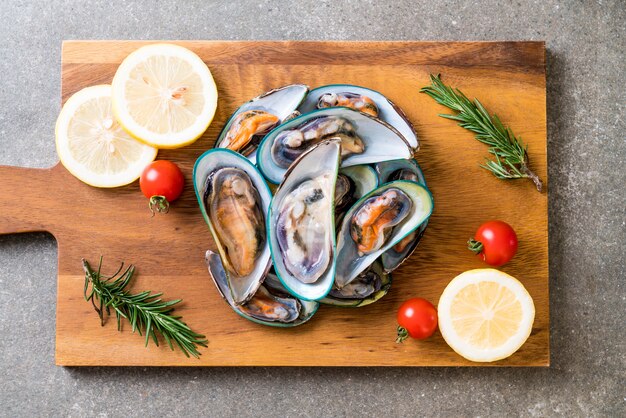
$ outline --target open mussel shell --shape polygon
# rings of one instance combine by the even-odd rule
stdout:
[[[366,194],[378,187],[379,181],[376,171],[370,165],[359,165],[340,169],[336,185],[335,202],[335,216],[336,224],[340,224],[344,214],[356,201]]]
[[[193,185],[201,211],[215,242],[223,264],[231,267],[226,270],[227,281],[234,304],[242,304],[251,298],[258,288],[269,270],[271,262],[270,248],[265,235],[265,218],[271,202],[271,193],[266,183],[254,165],[243,156],[227,149],[212,149],[201,155],[195,163],[193,173]],[[256,213],[260,221],[259,230],[242,232],[258,240],[255,244],[255,251],[242,254],[247,257],[254,257],[253,261],[247,258],[246,274],[242,275],[234,273],[233,263],[229,260],[228,247],[218,232],[218,226],[211,221],[211,207],[207,207],[206,199],[209,182],[221,173],[232,171],[249,179],[247,186],[252,185],[252,195],[257,196],[259,200]],[[233,215],[233,219],[224,220],[225,224],[238,227],[238,232],[248,224],[235,217],[250,212],[245,210],[237,211],[226,207],[225,216]],[[235,246],[241,249],[245,249],[243,238],[239,240],[238,236],[229,236],[230,247]],[[224,192],[229,189],[222,185],[217,192]]]
[[[275,271],[283,286],[293,295],[300,299],[309,300],[318,300],[326,296],[332,286],[336,260],[336,248],[334,210],[335,183],[340,163],[340,142],[336,139],[322,142],[298,158],[288,171],[283,182],[277,190],[271,204],[267,219],[267,232]]]
[[[419,165],[416,160],[397,160],[382,162],[374,165],[381,184],[395,180],[403,180],[414,181],[423,186],[427,187],[424,175]],[[391,272],[397,268],[415,251],[425,232],[428,223],[428,219],[415,231],[404,239],[409,242],[401,242],[392,247],[381,256],[382,263],[386,271]]]
[[[398,180],[384,184],[366,195],[356,202],[345,215],[338,235],[337,248],[337,264],[335,276],[335,286],[340,289],[352,282],[355,278],[385,252],[404,238],[419,228],[421,224],[427,220],[431,214],[433,209],[432,195],[428,189],[416,183],[402,180]],[[374,250],[361,254],[353,237],[353,215],[366,209],[365,205],[370,205],[375,198],[381,197],[387,194],[401,195],[404,200],[409,199],[402,205],[403,215],[402,220],[393,226],[380,246]],[[389,212],[383,210],[383,214]]]
[[[340,290],[335,287],[333,287],[327,296],[319,301],[320,303],[330,305],[342,307],[362,307],[374,303],[386,295],[391,287],[392,279],[391,274],[384,270],[380,261],[377,260],[365,270],[354,280]]]
[[[266,112],[275,116],[278,120],[277,125],[298,114],[296,110],[303,100],[308,91],[308,86],[301,84],[292,84],[271,90],[245,103],[236,110],[227,121],[219,135],[215,143],[215,148],[225,148],[225,138],[235,123],[237,123],[237,117],[245,112],[254,111]],[[256,149],[264,134],[254,136],[248,145],[236,151],[244,155],[254,163],[256,159]]]
[[[414,151],[419,150],[419,140],[414,128],[400,107],[399,107],[382,94],[374,90],[360,86],[344,84],[335,84],[329,85],[321,86],[310,91],[298,109],[303,114],[310,112],[317,108],[321,98],[331,95],[343,94],[347,93],[364,96],[372,100],[378,109],[378,118],[386,122],[394,127],[402,134]]]
[[[351,178],[355,185],[356,189],[354,194],[358,199],[376,188],[379,183],[378,177],[376,172],[370,165],[358,165],[342,168],[340,169],[339,173]]]
[[[297,131],[301,127],[308,126],[317,120],[337,119],[347,123],[350,127],[350,134],[343,137],[348,138],[355,134],[362,142],[363,148],[361,152],[343,156],[340,167],[368,164],[390,160],[411,158],[412,150],[401,133],[390,125],[378,119],[352,109],[341,107],[335,107],[316,110],[300,116],[282,124],[267,134],[259,146],[257,152],[257,164],[264,177],[269,181],[276,184],[280,183],[288,170],[276,162],[277,149],[282,146],[280,142],[288,133]],[[304,145],[299,153],[309,149],[308,145]],[[326,139],[337,135],[333,133],[328,133]],[[311,147],[317,142],[311,139]]]
[[[398,180],[405,180],[414,181],[423,186],[427,187],[426,181],[422,170],[418,163],[415,159],[400,159],[381,162],[374,165],[374,168],[381,184],[391,181]]]
[[[237,314],[253,322],[264,325],[276,327],[292,327],[300,325],[308,321],[315,313],[320,305],[316,302],[299,300],[288,294],[274,275],[269,272],[264,281],[250,301],[243,305],[238,305],[234,303],[229,289],[227,276],[219,255],[210,250],[206,252],[205,259],[210,275],[213,280],[220,295]]]

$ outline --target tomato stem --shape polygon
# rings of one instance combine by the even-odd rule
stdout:
[[[409,336],[409,334],[406,328],[399,326],[397,328],[397,336],[396,343],[401,343],[406,340]]]
[[[467,242],[468,249],[472,251],[477,255],[481,253],[483,249],[483,243],[472,238],[470,238]]]
[[[159,213],[168,213],[169,209],[169,203],[165,197],[166,196],[157,195],[150,197],[149,204],[149,208],[153,216],[155,215],[155,211]]]

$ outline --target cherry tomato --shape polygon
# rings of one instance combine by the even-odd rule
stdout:
[[[167,213],[169,209],[169,202],[177,200],[183,191],[184,183],[184,177],[180,169],[175,163],[165,160],[157,160],[148,165],[144,170],[140,178],[139,182],[141,190],[146,197],[150,199],[149,207],[154,216],[154,211]]]
[[[397,329],[397,337],[396,342],[401,343],[409,336],[416,339],[425,339],[431,336],[437,328],[438,321],[438,317],[436,309],[428,300],[421,298],[413,298],[404,302],[399,309],[397,316],[397,320],[399,325]]]
[[[478,229],[473,239],[468,240],[468,248],[473,251],[484,261],[488,264],[494,266],[500,266],[506,263],[512,259],[516,252],[518,247],[518,242],[516,234],[512,227],[505,222],[496,220],[483,223]]]

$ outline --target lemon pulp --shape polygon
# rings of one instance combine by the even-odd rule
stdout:
[[[75,176],[86,183],[98,187],[117,187],[130,183],[138,178],[145,167],[156,157],[157,149],[138,142],[126,132],[114,119],[111,104],[111,88],[108,84],[84,88],[71,97],[64,106],[57,120],[56,131],[56,147],[62,164]]]
[[[509,356],[519,349],[529,336],[531,331],[535,312],[532,299],[522,284],[511,276],[494,269],[469,270],[453,279],[443,292],[439,302],[438,310],[440,330],[447,343],[458,353],[469,360],[484,362],[495,361]]]
[[[150,145],[161,148],[175,148],[186,145],[196,140],[206,130],[213,118],[217,104],[217,91],[210,70],[198,56],[186,48],[169,44],[154,44],[143,47],[132,53],[124,60],[118,69],[113,80],[113,103],[115,115],[125,129],[133,136]]]

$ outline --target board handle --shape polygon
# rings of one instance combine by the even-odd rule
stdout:
[[[58,191],[58,183],[52,180],[58,166],[46,169],[40,169],[9,166],[0,166],[0,234],[5,234],[29,232],[49,231],[49,225],[47,221],[54,205],[55,195]]]

